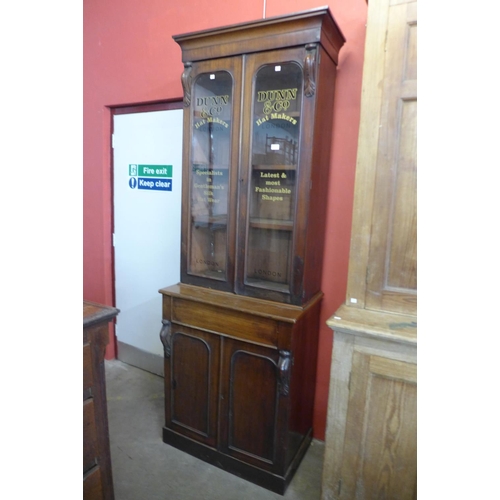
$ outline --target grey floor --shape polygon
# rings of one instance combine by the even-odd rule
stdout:
[[[163,378],[116,360],[105,361],[110,442],[115,495],[115,500],[253,500],[258,499],[315,500],[320,498],[320,484],[324,447],[324,442],[314,440],[284,496],[278,495],[217,468],[163,443],[162,438],[162,428],[164,424],[164,409]]]

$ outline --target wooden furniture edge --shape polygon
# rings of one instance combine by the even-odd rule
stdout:
[[[162,295],[198,302],[241,312],[249,312],[255,315],[281,321],[295,323],[305,311],[323,298],[323,292],[319,292],[308,302],[302,306],[296,306],[288,304],[276,303],[271,303],[267,300],[249,297],[244,296],[212,289],[204,289],[200,290],[200,287],[180,283],[158,290]]]
[[[119,309],[109,306],[107,306],[89,301],[83,300],[83,327],[85,328],[101,322],[108,321],[112,319],[117,316],[120,311]]]
[[[379,32],[378,27],[388,15],[385,7],[378,5],[376,9],[368,8],[364,55],[362,90],[356,166],[352,222],[352,227],[348,273],[347,299],[356,298],[359,306],[364,307],[367,288],[366,280],[359,277],[366,275],[369,262],[370,240],[376,171],[374,167],[374,160],[377,156],[380,128],[380,121],[383,86],[377,83],[383,80],[385,61],[385,46],[384,33]],[[384,6],[389,0],[383,0]]]
[[[182,61],[186,63],[206,59],[206,49],[216,45],[222,50],[224,57],[247,54],[257,51],[254,43],[257,39],[268,40],[267,31],[272,30],[275,24],[287,25],[287,28],[282,28],[279,40],[265,47],[265,50],[277,49],[307,43],[321,43],[334,62],[338,65],[338,53],[346,39],[331,12],[330,7],[327,5],[289,14],[276,16],[219,27],[181,34],[171,36],[182,47]],[[321,25],[329,24],[329,28],[321,29],[312,37],[307,34],[303,41],[298,34],[301,30],[297,29],[296,23],[312,21],[325,16],[326,20],[320,20]],[[314,33],[314,27],[310,25],[303,30]]]
[[[292,14],[288,14],[269,17],[252,21],[233,24],[216,28],[212,28],[180,34],[171,36],[178,43],[188,39],[206,37],[214,34],[218,34],[243,30],[247,30],[254,27],[256,28],[286,21],[290,21],[309,17],[313,17],[325,14],[329,16],[335,27],[345,42],[345,37],[333,16],[328,5],[321,6],[296,12]]]
[[[358,336],[373,338],[404,344],[417,345],[417,316],[375,311],[357,308],[344,304],[326,322],[329,327],[335,332],[341,332]]]

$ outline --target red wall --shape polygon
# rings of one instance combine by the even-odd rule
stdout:
[[[112,207],[110,153],[111,114],[108,106],[123,105],[182,98],[180,78],[183,69],[180,48],[172,39],[172,35],[263,18],[264,0],[186,0],[175,2],[159,0],[86,0],[83,5],[84,36],[83,181],[83,298],[113,306],[112,223]],[[328,5],[347,41],[340,53],[336,91],[336,103],[333,116],[334,124],[323,280],[324,299],[322,309],[313,437],[324,440],[332,342],[332,332],[326,325],[326,321],[345,300],[359,116],[367,0],[266,0],[266,17],[284,14]],[[107,359],[115,357],[114,342],[110,342],[106,354]]]

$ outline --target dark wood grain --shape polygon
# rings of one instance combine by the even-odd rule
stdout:
[[[165,412],[164,441],[201,459],[283,495],[311,441],[317,360],[323,253],[332,130],[332,115],[338,54],[345,40],[327,6],[293,14],[174,36],[182,51],[182,60],[187,71],[182,76],[184,94],[183,199],[181,259],[181,283],[161,289],[163,324],[171,324],[167,333],[163,325],[161,339],[165,347]],[[224,155],[217,155],[216,143],[228,147]],[[225,127],[213,135],[212,122]],[[204,102],[211,102],[215,107],[207,109]],[[224,123],[214,121],[219,114]],[[230,193],[216,196],[227,188]]]
[[[109,440],[104,364],[105,349],[109,339],[108,322],[115,318],[120,310],[90,302],[83,302],[83,390],[84,398],[83,407],[83,500],[114,500],[114,495]]]
[[[323,7],[288,15],[174,36],[182,51],[182,60],[189,69],[189,77],[182,77],[187,105],[184,110],[183,195],[181,270],[182,283],[226,291],[261,299],[297,305],[305,304],[319,291],[321,283],[332,130],[332,115],[338,54],[345,40],[328,8]],[[194,104],[191,99],[192,87],[200,75],[217,71],[228,72],[233,79],[230,150],[230,161],[228,167],[230,197],[227,212],[220,224],[226,232],[213,232],[212,255],[208,255],[208,238],[202,230],[193,235],[192,199],[193,163],[192,143],[195,129]],[[253,165],[252,137],[254,121],[254,83],[256,74],[262,66],[292,62],[303,74],[300,92],[300,107],[289,112],[299,120],[293,146],[293,160],[282,165],[279,170],[288,171],[288,181],[281,181],[280,186],[291,190],[280,203],[259,200],[253,185],[252,172],[278,169],[270,154],[265,165]],[[217,272],[204,274],[195,268],[194,262],[219,266]],[[250,214],[249,205],[260,205],[260,211]],[[259,279],[266,276],[275,276],[271,279]]]
[[[170,356],[165,357],[165,414],[164,441],[248,479],[274,491],[283,493],[311,440],[321,293],[302,308],[188,285],[179,284],[160,290],[165,304],[163,322],[171,322],[172,338]],[[272,343],[265,339],[265,331],[272,332]]]

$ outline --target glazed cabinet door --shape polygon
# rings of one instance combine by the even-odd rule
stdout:
[[[165,349],[165,403],[166,427],[186,436],[210,446],[216,447],[217,425],[217,414],[219,377],[220,337],[191,328],[174,325],[164,320],[164,328],[162,332],[162,339]]]
[[[208,61],[186,65],[182,80],[184,88],[183,202],[181,272],[182,282],[232,292],[234,277],[235,228],[238,151],[241,81],[241,58],[231,59]]]
[[[311,135],[304,131],[311,122],[314,109],[314,98],[307,97],[309,81],[306,69],[309,53],[304,47],[270,52],[247,56],[245,63],[246,72],[243,116],[249,118],[243,121],[242,132],[244,139],[242,143],[240,212],[238,243],[237,293],[276,301],[301,304],[302,276],[304,259],[305,211],[309,189]],[[315,53],[315,48],[309,52]]]
[[[223,453],[263,469],[280,471],[283,467],[284,461],[284,446],[289,386],[290,366],[289,353],[246,343],[231,339],[223,339],[223,347],[221,377],[221,441],[220,446]]]

